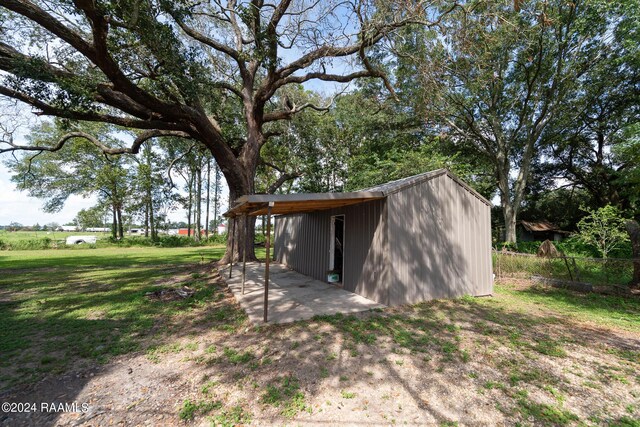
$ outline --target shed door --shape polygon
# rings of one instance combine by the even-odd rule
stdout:
[[[329,269],[334,273],[339,275],[339,282],[343,283],[344,247],[344,215],[331,216],[330,239],[330,262]]]

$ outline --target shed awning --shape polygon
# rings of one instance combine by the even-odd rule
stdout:
[[[381,199],[385,197],[384,192],[379,192],[357,191],[359,192],[339,193],[318,193],[275,195],[253,195],[243,196],[237,199],[235,205],[223,215],[226,217],[233,217],[243,215],[256,216],[266,214],[270,203],[272,203],[271,214],[285,214],[309,212],[341,207],[365,202],[371,200]]]

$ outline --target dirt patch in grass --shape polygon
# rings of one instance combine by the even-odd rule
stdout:
[[[195,290],[185,286],[178,288],[167,288],[145,293],[146,297],[151,300],[158,301],[174,301],[183,299],[191,297],[195,292]]]
[[[491,424],[577,425],[581,423],[600,425],[632,425],[640,416],[640,333],[630,318],[640,307],[615,300],[601,300],[602,307],[612,307],[611,318],[604,318],[596,300],[587,300],[581,309],[579,295],[532,290],[526,287],[497,287],[494,298],[463,298],[373,311],[357,315],[322,316],[295,324],[260,327],[251,326],[230,293],[220,285],[214,271],[180,271],[181,279],[151,277],[150,286],[197,286],[193,301],[172,302],[172,307],[144,313],[154,318],[137,341],[137,349],[113,357],[103,364],[91,363],[81,370],[67,364],[64,374],[46,374],[42,379],[5,390],[0,400],[15,402],[48,401],[88,403],[88,412],[56,414],[0,414],[0,423],[11,425],[44,424],[71,425],[150,424],[159,425],[236,425],[398,424],[421,425]],[[600,313],[593,321],[584,320],[592,312]],[[10,366],[20,365],[16,355]]]

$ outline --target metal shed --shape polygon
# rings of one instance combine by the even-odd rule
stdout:
[[[363,190],[369,193],[382,193],[384,197],[348,206],[313,212],[276,216],[274,250],[275,260],[314,278],[326,280],[328,271],[333,268],[331,257],[336,251],[331,241],[335,236],[335,219],[343,217],[343,236],[342,287],[385,305],[396,305],[432,299],[465,295],[487,295],[492,293],[492,274],[490,220],[490,203],[449,171],[437,170]]]
[[[329,274],[336,275],[343,288],[385,305],[397,305],[433,299],[469,295],[479,296],[491,294],[493,287],[491,253],[490,202],[446,169],[440,169],[352,193],[334,193],[243,196],[226,216],[275,214],[274,255],[275,260],[307,276],[326,281]]]

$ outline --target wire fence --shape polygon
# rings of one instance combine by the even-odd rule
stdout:
[[[536,255],[502,251],[493,251],[493,258],[494,273],[497,279],[526,279],[556,285],[566,284],[571,287],[583,290],[592,290],[596,286],[602,286],[626,288],[631,282],[633,277],[634,263],[640,263],[640,259],[600,258],[586,258],[561,256],[555,257],[540,257]]]

